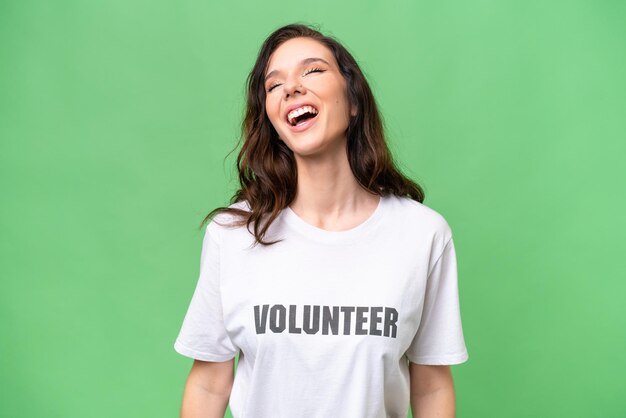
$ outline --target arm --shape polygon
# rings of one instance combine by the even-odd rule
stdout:
[[[409,362],[410,380],[410,400],[413,418],[455,418],[455,398],[453,378],[449,365],[422,365]]]
[[[224,362],[214,362],[195,360],[192,367],[187,380],[184,391],[180,416],[182,418],[223,418],[227,407],[234,379],[234,358]]]

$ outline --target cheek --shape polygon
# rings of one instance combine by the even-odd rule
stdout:
[[[266,104],[266,113],[269,120],[271,124],[278,133],[285,128],[284,127],[281,122],[281,117],[279,113],[280,108],[275,105],[273,107],[271,103]]]
[[[340,83],[335,83],[332,87],[328,87],[326,91],[327,91],[328,97],[331,98],[334,105],[344,106],[348,103],[348,99],[346,87]]]
[[[278,109],[276,105],[271,102],[271,100],[266,100],[265,106],[265,110],[268,117],[272,123],[275,123],[277,118],[278,118]]]
[[[269,98],[265,100],[265,112],[266,112],[270,119],[274,119],[278,117],[278,114],[280,107],[276,101],[271,98]]]

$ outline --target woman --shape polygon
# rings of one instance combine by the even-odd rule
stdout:
[[[308,26],[293,24],[277,29],[264,43],[248,79],[247,113],[242,128],[244,143],[237,161],[241,185],[230,206],[214,209],[205,220],[217,213],[207,226],[202,248],[200,277],[174,347],[176,351],[195,360],[185,387],[181,417],[223,417],[228,401],[233,417],[340,417],[345,418],[406,417],[410,404],[415,417],[453,417],[455,413],[454,387],[449,365],[465,362],[468,358],[461,327],[455,252],[450,227],[441,215],[421,203],[425,197],[421,187],[402,175],[395,167],[385,141],[380,115],[368,84],[353,57],[340,43]],[[239,356],[235,375],[234,357]]]

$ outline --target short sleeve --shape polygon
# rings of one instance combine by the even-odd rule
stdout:
[[[180,330],[174,344],[175,351],[185,356],[204,361],[226,361],[234,358],[238,351],[228,336],[224,323],[220,291],[220,283],[219,248],[218,239],[214,236],[215,231],[210,230],[216,226],[212,221],[206,228],[202,246],[199,277]]]
[[[407,358],[413,363],[428,365],[451,365],[465,362],[468,358],[468,354],[465,344],[462,328],[459,299],[456,256],[453,240],[450,236],[441,254],[432,268],[427,280],[424,299],[424,305],[419,327],[413,340],[406,353]]]

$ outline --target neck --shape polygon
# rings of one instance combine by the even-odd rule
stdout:
[[[323,227],[322,225],[335,225],[330,229],[341,228],[340,225],[347,226],[369,216],[377,206],[379,198],[361,186],[355,178],[349,165],[346,152],[332,152],[325,156],[317,155],[313,157],[297,156],[298,182],[296,196],[290,206],[292,210],[311,223]]]

